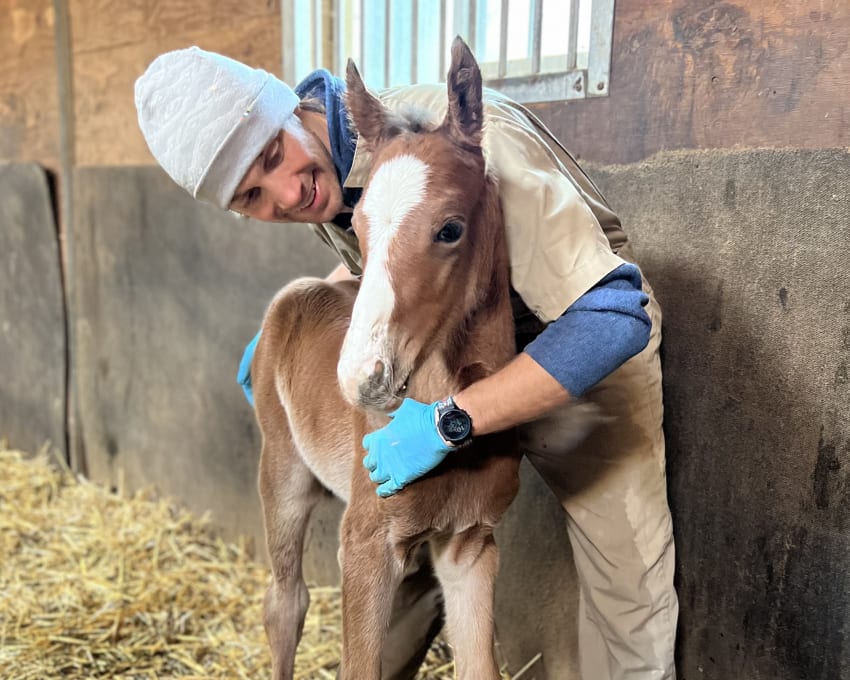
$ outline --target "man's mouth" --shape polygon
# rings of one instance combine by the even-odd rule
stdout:
[[[315,171],[311,176],[312,180],[312,185],[309,192],[306,200],[304,204],[302,205],[301,210],[302,211],[311,209],[315,204],[318,196],[318,185],[316,181]]]

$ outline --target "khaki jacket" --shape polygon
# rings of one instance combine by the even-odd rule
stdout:
[[[505,222],[511,269],[512,286],[527,307],[544,324],[556,319],[583,294],[625,261],[615,254],[627,240],[618,219],[595,186],[569,153],[531,112],[497,92],[484,88],[484,110],[483,151],[490,171],[498,177]],[[383,91],[377,95],[388,108],[422,107],[433,112],[437,121],[445,115],[447,102],[445,85],[412,85]],[[356,275],[362,271],[356,235],[334,224],[317,224],[312,227],[319,237],[338,253],[343,263]],[[345,187],[360,188],[365,184],[370,168],[369,154],[358,144],[351,170],[344,183]]]

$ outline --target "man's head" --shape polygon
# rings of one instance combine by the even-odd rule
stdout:
[[[269,73],[195,47],[160,55],[136,82],[135,94],[140,127],[153,155],[174,181],[200,200],[263,220],[319,222],[331,220],[342,208],[341,190],[330,153],[325,116],[300,108],[296,92]]]

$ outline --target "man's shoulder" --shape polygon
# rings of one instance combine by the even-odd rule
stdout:
[[[377,94],[380,99],[385,102],[408,101],[422,99],[428,99],[439,96],[446,97],[447,90],[445,83],[418,83],[391,87],[380,90]]]
[[[445,83],[420,83],[410,85],[398,86],[385,89],[378,92],[378,98],[391,109],[396,109],[400,107],[413,106],[423,107],[439,114],[443,114],[447,106],[447,89]],[[511,111],[521,115],[528,112],[523,106],[497,91],[490,88],[483,87],[483,100],[486,112],[495,111]]]
[[[446,88],[444,84],[434,83],[426,83],[393,87],[378,91],[378,97],[385,106],[392,111],[404,113],[406,111],[427,111],[434,115],[436,121],[444,115],[447,105]]]

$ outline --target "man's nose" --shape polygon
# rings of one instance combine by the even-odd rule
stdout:
[[[300,206],[302,199],[302,195],[301,184],[296,177],[291,177],[284,181],[279,181],[275,183],[271,183],[267,190],[267,194],[271,202],[272,212],[276,215],[288,213],[296,209]]]

